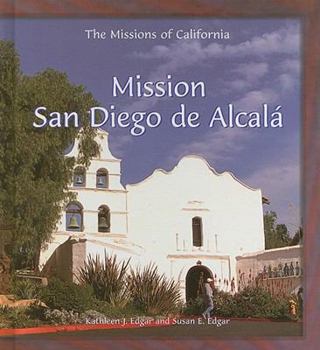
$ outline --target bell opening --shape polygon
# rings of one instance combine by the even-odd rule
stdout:
[[[99,219],[98,228],[99,232],[109,232],[110,230],[110,226],[106,217],[104,216],[100,216]]]
[[[76,184],[79,185],[83,184],[84,182],[83,176],[81,175],[77,175],[75,181]]]
[[[98,186],[104,187],[105,185],[105,180],[103,176],[98,176],[97,183]]]
[[[76,217],[77,216],[72,215],[74,216],[71,216],[68,226],[68,230],[69,229],[79,230],[80,228],[80,226]]]

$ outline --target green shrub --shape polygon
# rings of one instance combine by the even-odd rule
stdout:
[[[281,320],[288,320],[292,319],[292,315],[290,314],[289,307],[289,303],[288,298],[280,297],[282,298],[277,298],[276,302],[270,305],[270,307],[266,310],[265,315],[266,318]]]
[[[255,287],[247,287],[240,292],[233,295],[220,291],[215,290],[213,296],[213,302],[214,306],[213,315],[221,317],[258,318],[265,318],[281,320],[288,320],[292,319],[289,310],[289,297],[279,297],[273,296],[267,291],[261,288]],[[187,315],[200,315],[205,308],[202,298],[198,298],[190,302],[183,308],[183,313]]]
[[[97,302],[92,307],[93,310],[96,310],[102,313],[107,317],[119,318],[143,315],[144,314],[141,310],[136,307],[133,302],[127,303],[124,307],[120,307],[116,305],[111,305],[111,304],[104,301],[97,300]]]
[[[105,301],[114,306],[123,307],[129,302],[129,297],[126,279],[126,274],[129,262],[130,261],[123,261],[120,265],[117,261],[116,255],[112,256],[107,256],[106,252],[103,260],[102,261],[98,255],[94,258],[90,255],[83,268],[80,268],[78,278],[80,283],[82,284],[91,286],[97,299]]]
[[[164,275],[160,275],[156,266],[152,264],[147,265],[142,271],[139,267],[136,271],[132,270],[128,278],[130,294],[134,305],[137,309],[151,315],[165,315],[172,312],[176,312],[180,303],[180,294],[178,284],[172,280],[168,280]]]
[[[193,316],[202,314],[205,308],[205,304],[204,303],[203,298],[199,297],[197,298],[189,301],[183,308],[182,312],[186,315],[191,315]]]
[[[218,316],[225,317],[237,317],[235,316],[236,310],[236,302],[234,297],[230,294],[220,291],[215,290],[213,297],[214,310],[213,313]]]
[[[262,288],[256,287],[248,287],[236,295],[235,294],[236,302],[239,301],[241,306],[241,314],[246,316],[239,316],[242,317],[257,317],[279,319],[290,319],[289,308],[289,297],[281,297],[273,296],[267,291]]]
[[[12,291],[16,298],[19,299],[35,299],[39,298],[41,294],[42,286],[35,282],[29,279],[17,279],[13,281],[12,286]]]
[[[218,316],[225,317],[257,318],[266,318],[287,320],[291,318],[289,311],[289,297],[279,297],[273,296],[267,291],[261,288],[255,287],[246,287],[246,288],[233,296],[227,293],[221,292],[216,292],[213,297],[214,309],[214,314]]]
[[[26,314],[31,317],[29,318],[40,320],[45,320],[44,313],[47,309],[47,307],[43,306],[40,304],[36,302],[35,303],[31,305],[26,309]]]
[[[0,322],[3,328],[16,328],[35,327],[40,325],[41,321],[37,319],[34,319],[28,312],[28,308],[21,308],[5,307],[1,307],[0,310]]]
[[[74,283],[66,282],[62,281],[58,279],[52,279],[49,283],[47,287],[43,288],[41,299],[49,308],[54,309],[79,312],[82,312],[89,308],[94,300],[92,288],[88,286],[81,286]]]

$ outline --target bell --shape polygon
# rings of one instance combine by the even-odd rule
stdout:
[[[76,217],[77,216],[72,215],[74,216],[71,216],[69,223],[68,228],[73,229],[80,229],[80,227],[78,223],[78,221]]]
[[[98,178],[97,185],[102,186],[104,186],[105,185],[103,176],[98,176]]]
[[[83,183],[83,179],[82,175],[77,175],[76,178],[76,184],[82,184]]]
[[[105,230],[109,229],[109,224],[108,226],[107,218],[103,216],[102,216],[100,217],[99,218],[99,222],[98,226],[99,230]]]

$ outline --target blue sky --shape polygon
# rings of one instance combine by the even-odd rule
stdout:
[[[295,231],[300,220],[300,136],[301,114],[300,106],[301,62],[300,23],[296,20],[270,19],[250,20],[178,19],[170,20],[150,19],[146,20],[68,19],[24,19],[11,22],[7,20],[0,20],[0,38],[14,38],[21,59],[22,69],[25,74],[33,74],[49,67],[66,72],[72,82],[84,85],[103,106],[116,105],[118,111],[142,110],[147,111],[155,110],[161,113],[165,121],[158,129],[149,129],[142,137],[132,137],[127,129],[117,128],[110,130],[110,147],[114,155],[122,159],[123,184],[138,182],[152,173],[155,168],[172,169],[182,156],[190,153],[203,155],[217,172],[230,171],[242,181],[252,187],[261,188],[264,195],[270,199],[271,205],[265,209],[277,211],[280,222],[286,223],[291,231]],[[284,127],[280,129],[264,128],[259,129],[221,128],[208,128],[206,123],[195,129],[173,129],[167,121],[180,103],[184,103],[192,110],[199,111],[204,121],[210,117],[214,106],[225,106],[232,102],[238,109],[255,110],[264,102],[274,107],[281,104],[284,117]],[[205,81],[207,95],[205,99],[187,97],[179,100],[160,98],[139,99],[124,97],[116,98],[112,96],[111,76],[115,75],[122,79],[139,73],[146,80],[158,80],[171,73],[174,81]],[[87,40],[84,30],[93,28],[106,31],[118,29],[161,32],[170,28],[181,29],[200,28],[211,31],[230,31],[231,40]]]

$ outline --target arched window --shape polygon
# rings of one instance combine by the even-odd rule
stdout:
[[[69,231],[83,231],[83,208],[81,204],[77,202],[71,202],[67,205],[66,210],[66,230]]]
[[[193,242],[193,246],[198,247],[204,246],[203,245],[203,238],[202,225],[202,221],[201,217],[196,217],[192,218],[192,226]]]
[[[73,185],[76,187],[84,187],[86,182],[86,175],[85,168],[80,166],[79,166],[75,168],[74,171]]]
[[[99,169],[96,174],[96,187],[99,188],[108,188],[108,171],[105,169]]]
[[[103,205],[99,207],[98,212],[98,232],[110,232],[110,210],[108,206],[104,205]]]

